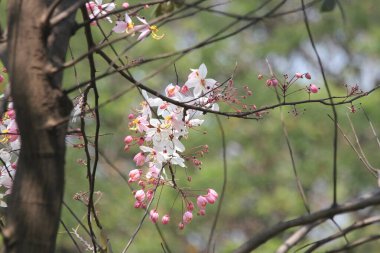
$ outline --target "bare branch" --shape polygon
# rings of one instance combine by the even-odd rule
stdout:
[[[246,253],[251,251],[255,249],[264,243],[280,233],[290,228],[298,226],[310,224],[319,220],[323,219],[327,219],[333,217],[338,214],[346,213],[356,211],[367,207],[376,205],[380,205],[380,190],[349,202],[339,205],[333,205],[332,207],[312,213],[308,215],[301,216],[298,218],[292,220],[281,222],[276,225],[271,227],[256,235],[247,241],[237,249],[233,253]]]

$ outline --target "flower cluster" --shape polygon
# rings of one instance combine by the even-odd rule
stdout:
[[[133,36],[136,32],[141,33],[136,40],[142,40],[151,34],[154,39],[158,40],[162,39],[165,35],[158,35],[158,28],[154,25],[150,25],[144,17],[140,17],[136,16],[137,20],[142,24],[134,26],[134,23],[128,13],[125,13],[124,17],[124,21],[118,20],[116,22],[116,26],[112,30],[116,33],[125,33],[130,34]],[[103,4],[102,0],[89,1],[91,2],[86,3],[86,8],[90,19],[93,20],[97,18],[101,18],[104,16],[111,23],[113,22],[109,14],[109,13],[116,8],[116,4],[112,2]],[[126,2],[122,4],[122,7],[126,9],[129,8],[129,4]],[[92,24],[96,26],[96,21],[93,21]],[[146,8],[150,8],[147,5]]]
[[[13,180],[16,172],[17,154],[20,148],[20,142],[19,133],[15,118],[15,112],[12,103],[10,103],[7,110],[0,121],[0,129],[1,133],[0,138],[1,147],[0,152],[1,165],[0,174],[0,186],[6,190],[4,195],[8,195],[11,191],[11,188],[13,184]]]
[[[158,98],[149,97],[146,92],[142,91],[144,100],[140,105],[137,115],[129,114],[129,128],[135,134],[126,136],[124,140],[126,152],[133,146],[139,146],[139,151],[133,158],[137,168],[129,171],[129,183],[136,182],[141,189],[134,191],[135,208],[146,208],[153,198],[158,187],[168,186],[178,190],[187,208],[178,227],[182,228],[192,220],[192,213],[194,206],[190,198],[196,198],[199,210],[198,215],[205,215],[205,207],[207,203],[213,204],[219,196],[214,190],[209,189],[207,195],[195,195],[180,188],[175,179],[174,167],[183,167],[192,166],[199,169],[202,163],[199,158],[209,151],[207,145],[194,149],[191,154],[185,154],[185,147],[182,141],[188,138],[189,130],[200,126],[204,122],[201,111],[186,109]],[[214,79],[207,79],[207,67],[203,64],[197,69],[192,69],[184,86],[169,84],[165,89],[165,96],[184,105],[191,105],[218,111],[218,105],[211,99],[213,90],[217,83]],[[159,215],[156,207],[150,211],[150,218],[151,222],[157,222]],[[162,223],[167,224],[171,217],[167,214],[162,217]]]
[[[148,36],[150,34],[152,34],[152,38],[153,38],[157,40],[163,39],[164,35],[159,35],[157,34],[158,30],[157,26],[153,25],[149,25],[149,24],[144,17],[136,17],[141,23],[142,24],[138,25],[135,26],[130,16],[126,13],[125,16],[125,20],[123,21],[116,21],[116,26],[112,30],[116,33],[125,33],[134,35],[136,31],[137,32],[141,33],[140,34],[137,39],[137,40],[141,40]]]

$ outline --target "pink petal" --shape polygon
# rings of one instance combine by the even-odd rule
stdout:
[[[126,22],[122,21],[116,21],[116,25],[112,30],[117,33],[124,33],[126,31],[127,27],[128,26]]]

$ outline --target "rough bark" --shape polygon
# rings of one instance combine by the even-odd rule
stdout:
[[[65,136],[70,112],[72,107],[71,102],[61,90],[62,73],[51,75],[48,70],[50,65],[65,61],[64,60],[74,18],[72,14],[68,19],[51,29],[44,20],[50,5],[55,1],[41,0],[13,0],[8,2],[8,36],[7,40],[8,68],[11,86],[11,94],[16,112],[18,125],[21,136],[21,149],[12,193],[10,197],[4,234],[5,252],[54,252],[64,188]],[[61,0],[55,13],[67,8],[75,0]]]

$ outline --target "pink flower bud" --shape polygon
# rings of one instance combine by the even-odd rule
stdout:
[[[142,137],[140,137],[138,141],[138,145],[140,146],[144,144],[145,139]]]
[[[154,209],[150,211],[150,220],[154,223],[156,223],[159,218],[159,216],[158,212]]]
[[[190,211],[186,211],[183,216],[183,223],[186,224],[190,223],[193,217],[193,215]]]
[[[126,136],[124,139],[124,143],[126,144],[130,144],[133,140],[133,137],[131,136]]]
[[[129,3],[128,2],[124,2],[122,5],[123,8],[128,8],[129,7]]]
[[[135,194],[135,198],[138,202],[142,202],[145,198],[145,192],[143,190],[139,190],[138,191],[137,190]]]
[[[216,199],[217,201],[218,195],[216,191],[212,189],[208,189],[208,192],[206,196],[205,194],[205,198],[206,198],[208,203],[212,204],[215,203]]]
[[[146,194],[148,200],[151,200],[153,197],[153,191],[152,190],[148,190]]]
[[[142,202],[136,201],[134,204],[134,208],[140,208],[142,206]]]
[[[303,78],[303,74],[296,72],[298,73],[295,73],[296,78]]]
[[[200,209],[204,209],[206,206],[208,202],[206,198],[203,196],[198,196],[197,200],[197,204]]]
[[[198,215],[203,216],[207,213],[206,212],[205,209],[201,209],[198,211]]]
[[[192,202],[188,202],[187,205],[187,210],[189,211],[193,211],[194,207],[194,204]]]
[[[3,82],[5,78],[4,79],[3,75],[0,74],[0,83],[2,83]]]
[[[128,115],[128,119],[131,120],[135,118],[134,113],[133,115],[132,113]]]
[[[169,223],[170,220],[170,216],[167,214],[165,214],[162,218],[161,222],[162,220],[162,224],[164,224],[164,225]]]
[[[144,165],[145,161],[146,156],[145,158],[144,153],[140,152],[139,153],[135,155],[133,159],[137,166],[141,166]]]
[[[310,92],[312,93],[316,93],[320,90],[319,89],[316,85],[312,84],[310,84],[309,89]]]
[[[183,94],[187,93],[189,90],[189,88],[185,85],[181,87],[180,92]]]
[[[128,182],[134,182],[139,180],[142,173],[142,171],[137,169],[133,169],[135,170],[131,170],[129,173],[129,178]]]
[[[182,230],[184,229],[184,225],[181,221],[178,226],[179,229]]]
[[[272,86],[274,86],[274,87],[278,85],[278,83],[277,79],[273,78],[272,79]]]
[[[125,145],[124,150],[125,152],[129,151],[130,147],[129,145]]]
[[[311,79],[311,74],[307,72],[306,74],[305,72],[305,76],[307,79]]]

